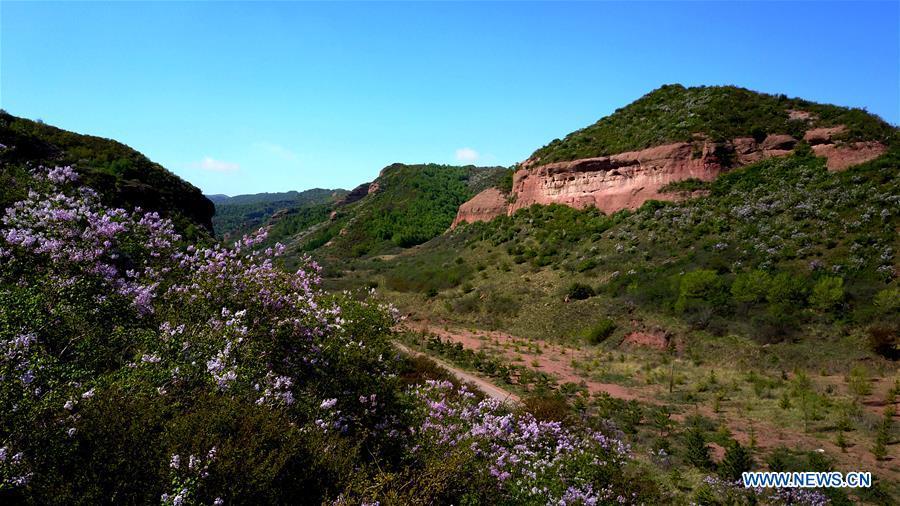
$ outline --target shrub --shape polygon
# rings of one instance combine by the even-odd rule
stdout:
[[[597,266],[597,262],[593,259],[585,259],[580,262],[576,265],[575,270],[580,273],[593,269]]]
[[[699,309],[699,308],[720,305],[724,302],[724,284],[715,271],[701,269],[686,273],[679,279],[679,291],[678,298],[675,303],[675,309],[680,312]]]
[[[813,287],[809,299],[809,303],[814,307],[823,311],[829,311],[835,308],[844,298],[844,283],[842,278],[826,276],[818,280]]]
[[[562,395],[554,394],[549,395],[533,395],[526,397],[523,401],[524,408],[539,421],[551,421],[564,422],[570,419],[572,414],[569,406],[565,399]]]
[[[595,295],[593,288],[589,285],[577,282],[573,282],[566,291],[566,298],[574,300],[583,300],[591,297]]]
[[[769,284],[771,279],[767,272],[758,270],[739,274],[735,279],[731,287],[731,292],[735,301],[742,303],[756,303],[764,300],[769,288]]]
[[[900,310],[900,288],[888,288],[878,292],[874,298],[874,304],[882,314],[890,314]]]
[[[887,324],[879,324],[869,327],[868,332],[868,339],[870,347],[874,352],[882,356],[891,360],[896,360],[900,359],[900,326]]]
[[[591,344],[599,344],[609,337],[616,330],[616,325],[614,321],[608,318],[604,318],[589,328],[585,336],[587,341]]]

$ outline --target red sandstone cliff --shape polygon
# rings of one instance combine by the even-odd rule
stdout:
[[[488,188],[460,206],[457,216],[452,223],[451,228],[455,227],[461,222],[489,221],[493,218],[508,213],[508,204],[506,196],[496,188]]]
[[[608,156],[539,165],[539,160],[524,161],[514,176],[512,192],[513,202],[507,206],[505,197],[496,189],[485,190],[461,206],[452,227],[462,222],[486,221],[531,205],[557,203],[579,208],[594,206],[607,213],[625,209],[636,209],[649,199],[672,200],[676,195],[658,192],[660,188],[672,182],[693,178],[708,181],[714,179],[725,170],[775,156],[784,156],[792,152],[798,141],[789,135],[773,134],[758,142],[751,137],[741,138],[719,145],[703,140],[670,144]],[[803,138],[818,156],[826,156],[828,170],[840,170],[875,158],[886,151],[886,146],[877,142],[839,142],[832,138],[845,130],[843,126],[809,130]],[[728,153],[729,161],[722,160],[718,153]]]

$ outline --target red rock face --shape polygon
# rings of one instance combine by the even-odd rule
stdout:
[[[710,181],[726,170],[768,158],[791,154],[799,140],[784,134],[768,135],[761,143],[750,137],[735,139],[723,146],[731,159],[727,163],[718,156],[715,143],[702,140],[664,145],[615,155],[539,165],[539,160],[527,160],[514,175],[512,192],[513,204],[507,204],[504,196],[496,189],[486,190],[461,206],[453,226],[465,221],[487,221],[506,212],[510,215],[519,209],[536,204],[562,204],[577,208],[593,206],[608,214],[623,209],[636,209],[648,200],[673,200],[681,196],[673,193],[660,193],[659,189],[670,183],[691,178]],[[816,155],[826,157],[828,170],[840,170],[878,157],[888,149],[879,142],[860,142],[850,143],[834,141],[833,137],[846,131],[843,126],[808,130],[804,138]]]
[[[869,161],[883,154],[887,151],[887,147],[880,142],[860,142],[840,144],[835,144],[831,143],[814,145],[812,148],[816,156],[823,156],[827,158],[827,168],[832,171],[837,171],[844,170],[852,166]]]
[[[608,214],[622,209],[635,209],[649,199],[672,200],[676,195],[658,193],[659,188],[669,183],[690,178],[710,181],[723,171],[723,165],[714,153],[714,144],[704,143],[675,143],[633,152],[627,152],[610,156],[547,164],[517,171],[514,176],[513,189],[515,201],[510,207],[509,212],[535,204],[546,204],[557,203],[579,208],[594,206]]]
[[[496,188],[488,188],[460,206],[458,213],[451,226],[452,229],[462,222],[489,221],[498,216],[508,213],[508,207],[506,196]]]

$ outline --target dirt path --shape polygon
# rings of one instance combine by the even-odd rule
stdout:
[[[638,390],[617,384],[588,380],[571,365],[573,360],[590,360],[589,354],[581,350],[550,343],[540,342],[541,353],[537,354],[516,351],[516,346],[534,342],[497,331],[480,331],[474,332],[462,329],[448,329],[422,322],[408,322],[406,327],[412,331],[429,333],[460,344],[475,351],[482,350],[501,355],[512,363],[517,362],[526,354],[530,362],[525,365],[534,370],[546,373],[554,377],[561,383],[570,382],[580,384],[584,381],[591,395],[602,391],[614,397],[627,400],[635,399],[650,403],[659,403],[655,398]]]
[[[521,338],[497,331],[478,330],[474,331],[441,326],[421,321],[406,321],[405,328],[415,332],[425,332],[462,345],[475,351],[482,350],[503,357],[511,362],[522,364],[534,370],[550,374],[560,382],[571,382],[585,385],[590,393],[604,392],[614,397],[627,400],[636,400],[649,404],[662,404],[659,390],[649,387],[632,387],[595,381],[585,377],[572,364],[573,360],[590,360],[589,352],[552,343]],[[712,419],[720,419],[727,425],[734,438],[744,444],[750,443],[750,433],[755,434],[757,449],[765,451],[781,446],[814,450],[824,449],[846,470],[873,470],[889,479],[900,479],[900,473],[896,465],[895,447],[890,448],[887,461],[878,462],[863,444],[855,444],[844,453],[834,442],[817,438],[805,433],[777,426],[761,420],[751,421],[734,409],[725,408],[716,414],[708,405],[698,404],[683,413],[672,417],[682,422],[690,413],[697,413]],[[465,381],[471,381],[487,392],[488,387],[498,390],[503,397],[509,393],[483,379],[449,365],[429,354],[425,354]],[[529,345],[539,345],[539,353],[524,348]],[[496,393],[490,396],[498,398]]]
[[[402,344],[395,342],[394,344],[398,349],[407,354],[414,356],[423,356],[428,358],[452,374],[459,380],[465,383],[469,383],[474,385],[486,395],[501,402],[520,403],[519,397],[513,393],[499,387],[494,384],[475,375],[457,368],[442,360],[433,356],[420,352],[411,349]]]

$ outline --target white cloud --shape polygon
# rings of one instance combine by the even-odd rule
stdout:
[[[234,163],[218,160],[208,156],[206,156],[199,162],[191,163],[191,167],[194,168],[212,172],[223,173],[230,173],[238,171],[240,167],[239,163]]]
[[[294,162],[298,161],[299,157],[297,153],[281,145],[275,143],[265,142],[257,142],[253,144],[253,146],[286,161]]]
[[[457,149],[455,153],[456,159],[461,162],[473,163],[479,159],[479,153],[473,149],[468,147],[462,147],[464,148]]]

